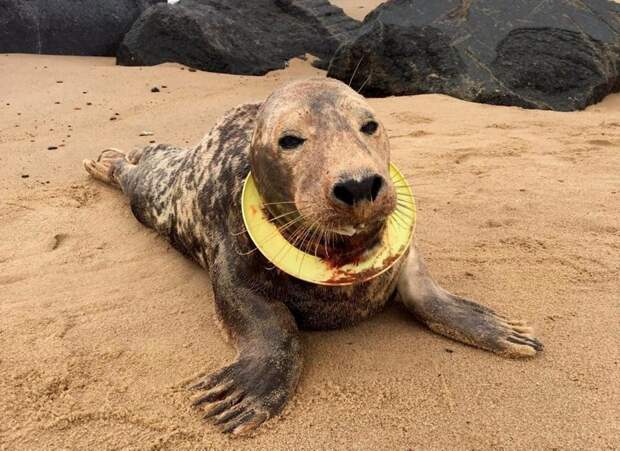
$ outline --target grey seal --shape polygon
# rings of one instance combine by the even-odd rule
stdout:
[[[239,106],[224,116],[195,148],[187,149],[157,144],[128,154],[111,148],[103,152],[97,160],[84,160],[84,166],[92,177],[122,189],[136,218],[168,239],[173,246],[206,269],[212,281],[217,317],[238,353],[233,362],[196,382],[191,388],[197,391],[194,404],[205,409],[205,415],[226,432],[246,433],[280,412],[295,390],[303,366],[299,329],[331,329],[353,325],[381,310],[389,301],[401,302],[414,317],[435,332],[464,343],[510,357],[533,357],[543,346],[526,323],[506,318],[490,309],[446,291],[432,279],[416,246],[381,275],[361,283],[334,287],[307,283],[273,268],[255,247],[245,230],[240,203],[243,183],[250,170],[269,214],[290,241],[308,250],[319,244],[322,235],[307,233],[312,227],[328,230],[337,238],[320,244],[334,252],[353,254],[374,245],[387,216],[396,208],[395,189],[387,173],[390,159],[388,133],[364,98],[341,82],[325,78],[291,82],[272,93],[264,102]]]

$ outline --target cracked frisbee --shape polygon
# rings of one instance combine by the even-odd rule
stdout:
[[[378,276],[393,266],[407,251],[412,240],[416,216],[415,201],[410,187],[405,178],[395,166],[390,164],[390,176],[394,184],[397,197],[397,205],[395,211],[388,217],[379,243],[354,262],[338,266],[329,260],[301,250],[290,243],[280,232],[277,226],[269,219],[251,173],[246,178],[242,193],[242,213],[245,226],[254,244],[264,257],[283,272],[302,280],[319,285],[340,286],[363,282]]]

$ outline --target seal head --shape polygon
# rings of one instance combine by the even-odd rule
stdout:
[[[275,91],[263,104],[258,114],[250,151],[251,170],[261,197],[270,217],[294,246],[313,253],[338,255],[342,263],[350,262],[377,243],[386,220],[396,207],[396,192],[389,173],[390,153],[388,137],[384,128],[364,98],[347,86],[337,81],[323,78],[295,82]]]

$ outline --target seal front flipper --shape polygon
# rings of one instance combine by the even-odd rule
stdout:
[[[398,286],[399,297],[405,306],[422,322],[435,332],[461,342],[513,358],[532,356],[543,349],[542,343],[533,335],[532,330],[526,323],[508,319],[481,305],[454,295],[439,287],[431,277],[418,250],[413,245],[411,251],[399,277]]]
[[[194,401],[194,406],[205,406],[205,418],[211,420],[225,432],[240,434],[256,428],[266,420],[280,413],[296,387],[302,367],[301,352],[297,326],[292,315],[283,303],[266,298],[252,289],[250,275],[243,277],[244,269],[231,261],[231,249],[223,250],[221,245],[211,273],[218,317],[238,351],[236,360],[195,384],[192,388],[201,392]]]

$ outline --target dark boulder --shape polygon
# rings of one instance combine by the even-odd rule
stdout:
[[[309,53],[321,58],[330,59],[338,47],[360,24],[324,0],[182,0],[174,5],[157,5],[147,10],[136,22],[125,38],[117,54],[117,63],[123,65],[153,65],[165,62],[176,62],[207,71],[240,74],[261,75],[271,70],[284,68],[289,59]]]
[[[367,96],[381,96],[429,93],[441,93],[467,100],[486,103],[565,111],[577,110],[599,101],[608,93],[620,90],[620,4],[603,0],[448,0],[439,2],[434,0],[391,0],[381,5],[367,16],[356,37],[341,46],[330,63],[329,76],[347,82]]]
[[[82,0],[78,1],[64,0],[0,0],[0,53],[27,53],[108,56],[114,55],[125,34],[133,23],[146,8],[164,0]]]

